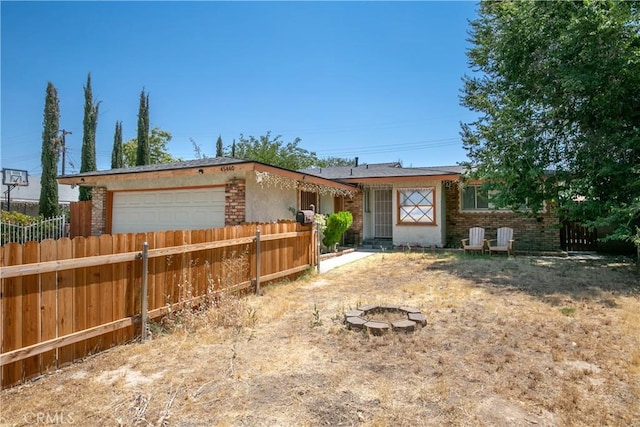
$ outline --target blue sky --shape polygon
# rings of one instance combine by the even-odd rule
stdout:
[[[150,94],[150,124],[173,133],[168,147],[171,154],[187,160],[195,158],[192,138],[207,156],[214,156],[217,137],[221,134],[225,147],[241,134],[259,136],[269,131],[286,141],[301,138],[299,146],[325,157],[358,157],[361,163],[400,161],[406,166],[451,165],[466,159],[459,135],[460,123],[472,120],[474,114],[459,105],[462,75],[471,73],[467,64],[468,20],[476,18],[476,2],[20,2],[1,2],[1,166],[39,175],[45,87],[50,80],[58,90],[61,111],[60,128],[74,132],[67,136],[67,174],[80,171],[84,85],[91,72],[94,101],[101,101],[96,144],[98,170],[109,169],[115,124],[122,120],[124,141],[135,137],[140,93],[143,88]]]

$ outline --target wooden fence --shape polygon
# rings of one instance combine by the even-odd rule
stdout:
[[[0,359],[2,388],[15,385],[105,349],[138,338],[142,330],[142,284],[146,277],[148,318],[158,318],[212,292],[255,289],[257,284],[298,275],[317,263],[316,230],[296,223],[274,223],[249,225],[194,231],[178,231],[94,236],[6,245],[0,249],[1,311],[0,334],[2,338]],[[143,276],[142,249],[145,242],[148,246],[148,274]],[[240,267],[229,260],[246,260]]]

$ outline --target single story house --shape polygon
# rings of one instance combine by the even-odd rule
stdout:
[[[157,231],[161,230],[213,228],[250,222],[271,222],[284,219],[294,220],[297,211],[310,209],[312,204],[318,213],[328,214],[344,210],[351,212],[354,220],[344,239],[345,245],[382,244],[386,246],[460,247],[470,227],[480,226],[486,229],[486,238],[495,238],[497,227],[513,227],[517,251],[557,251],[560,247],[558,216],[550,209],[534,217],[492,208],[486,201],[480,186],[463,180],[463,166],[403,168],[399,163],[365,164],[293,171],[250,160],[226,157],[217,157],[180,162],[83,173],[57,178],[61,184],[93,187],[92,214],[92,234]]]
[[[58,177],[58,183],[76,186],[89,186],[93,188],[92,194],[91,235],[168,230],[182,230],[214,228],[253,222],[272,222],[284,219],[294,220],[297,212],[302,206],[307,210],[310,199],[333,208],[334,200],[352,196],[359,190],[353,185],[276,167],[255,161],[226,157],[215,157],[195,160],[90,172]]]

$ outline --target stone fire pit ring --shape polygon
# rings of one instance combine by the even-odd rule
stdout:
[[[378,336],[386,333],[390,331],[407,333],[415,331],[416,327],[422,327],[426,326],[426,317],[419,309],[412,307],[382,304],[384,305],[367,305],[359,307],[354,310],[350,310],[344,313],[344,322],[347,328],[351,330],[366,330],[369,334]],[[371,320],[366,317],[376,314],[383,314],[386,313],[398,313],[400,318],[397,320],[389,321]]]

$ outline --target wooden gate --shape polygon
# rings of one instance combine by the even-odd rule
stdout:
[[[92,200],[87,201],[71,202],[70,205],[70,220],[69,237],[72,238],[81,236],[83,237],[87,237],[91,236],[92,205]]]
[[[597,242],[597,229],[590,229],[574,222],[564,222],[560,232],[561,247],[565,251],[594,251],[598,249]]]

